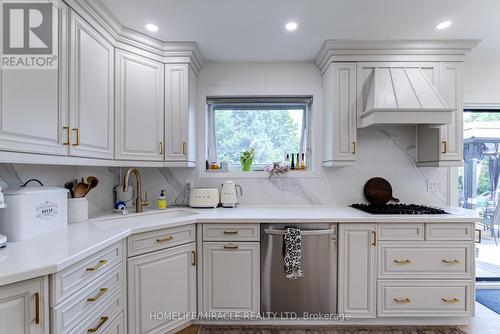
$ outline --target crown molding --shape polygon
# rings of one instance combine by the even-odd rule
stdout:
[[[93,26],[98,30],[116,47],[137,53],[138,49],[143,52],[148,53],[148,56],[163,63],[175,64],[176,63],[187,63],[192,67],[197,75],[204,63],[204,60],[196,42],[191,41],[179,42],[165,42],[151,37],[123,26],[109,10],[98,0],[65,0],[68,5],[92,25],[98,24],[98,27]]]
[[[468,53],[479,44],[480,40],[475,39],[429,40],[341,40],[329,39],[324,42],[318,54],[315,59],[315,63],[322,72],[325,70],[329,63],[337,61],[341,62],[344,61],[463,61]]]

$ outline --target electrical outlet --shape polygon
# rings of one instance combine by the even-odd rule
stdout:
[[[428,192],[443,192],[443,183],[442,181],[434,180],[428,180],[427,189]]]
[[[192,189],[193,185],[193,181],[191,180],[186,180],[185,185],[185,189],[186,191],[190,191]]]

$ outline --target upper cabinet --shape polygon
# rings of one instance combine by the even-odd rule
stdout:
[[[116,123],[115,148],[115,159],[150,161],[163,161],[164,147],[164,65],[151,59],[121,50],[116,50],[116,73],[115,86],[116,108],[115,117]]]
[[[70,14],[70,102],[69,125],[66,129],[71,142],[69,146],[70,150],[70,155],[75,156],[109,159],[113,159],[114,153],[114,47],[101,35],[77,14],[73,10]]]
[[[195,134],[196,100],[196,76],[194,72],[188,64],[172,65],[167,64],[165,67],[165,160],[168,162],[176,162],[195,163],[195,144],[196,140]]]
[[[440,127],[417,126],[417,165],[422,166],[462,166],[463,154],[463,95],[462,86],[463,82],[462,73],[462,62],[441,62],[439,69],[439,89],[441,95],[449,107],[453,108],[451,123]]]
[[[356,140],[356,63],[331,63],[323,75],[323,92],[324,142],[324,153],[323,166],[345,166],[354,164],[356,161],[357,138]]]
[[[53,25],[38,29],[51,32],[50,36],[45,33],[39,35],[32,31],[29,39],[19,34],[8,34],[7,48],[0,47],[0,52],[13,61],[3,64],[0,74],[0,162],[117,166],[170,166],[193,167],[196,159],[195,117],[197,75],[204,61],[195,42],[162,42],[134,32],[123,33],[122,28],[106,16],[94,16],[95,7],[90,8],[86,2],[68,1],[70,8],[61,0],[53,0],[37,7],[42,15],[52,19]],[[20,11],[27,10],[25,4],[5,3],[5,11],[15,10],[21,23]],[[40,45],[46,45],[46,52],[40,52]],[[26,62],[34,60],[37,66]]]
[[[57,155],[67,155],[68,147],[62,144],[67,140],[65,128],[67,124],[67,30],[67,19],[68,7],[61,1],[56,0],[46,4],[43,14],[52,16],[53,27],[45,27],[50,31],[52,38],[42,38],[32,47],[34,40],[17,36],[20,41],[12,40],[7,41],[11,48],[4,48],[3,54],[13,61],[8,64],[4,63],[1,70],[0,87],[1,96],[0,103],[0,150]],[[4,3],[4,11],[15,10],[17,5],[17,12],[28,10],[18,3]],[[31,51],[40,47],[39,42],[47,49],[42,55],[39,50]],[[29,60],[34,58],[36,63],[30,65]],[[22,48],[22,56],[16,48]],[[10,38],[15,39],[13,34]]]
[[[325,130],[325,147],[324,166],[343,166],[351,164],[355,161],[356,145],[356,128],[362,128],[377,124],[403,124],[416,126],[416,161],[418,166],[461,166],[463,157],[463,114],[462,67],[466,54],[479,44],[479,40],[327,40],[323,45],[315,60],[323,76],[323,114]],[[354,86],[357,93],[351,95]],[[351,119],[356,119],[354,127]]]

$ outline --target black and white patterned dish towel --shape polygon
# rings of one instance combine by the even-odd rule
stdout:
[[[284,264],[284,269],[286,276],[286,278],[291,280],[296,279],[303,277],[303,273],[301,267],[301,253],[302,255],[301,246],[301,232],[299,228],[287,228],[284,237],[284,254],[283,258]]]

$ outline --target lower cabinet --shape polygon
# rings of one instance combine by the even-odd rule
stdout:
[[[376,224],[339,224],[339,249],[338,306],[338,314],[350,314],[351,318],[374,318],[376,315],[376,258],[377,250],[376,245],[377,241],[376,228]]]
[[[42,277],[0,287],[0,321],[1,327],[0,332],[12,334],[49,334],[49,320],[48,281],[47,277]]]
[[[203,242],[203,304],[204,312],[230,312],[238,314],[245,312],[259,312],[260,306],[260,246],[259,242]]]
[[[187,244],[137,256],[128,259],[128,318],[129,332],[136,334],[166,333],[190,321],[184,317],[187,313],[196,311],[196,251],[195,242]]]

